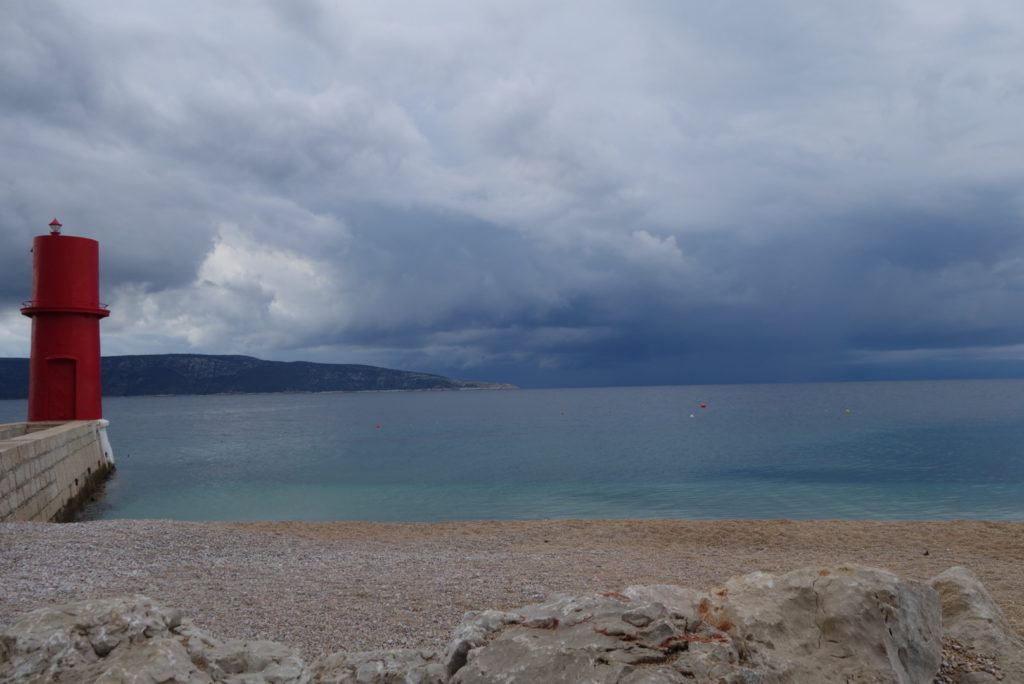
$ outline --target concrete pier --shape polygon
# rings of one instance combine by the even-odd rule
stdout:
[[[0,522],[17,521],[63,521],[71,519],[90,495],[114,469],[113,456],[105,435],[106,419],[62,422],[27,422],[0,424]]]

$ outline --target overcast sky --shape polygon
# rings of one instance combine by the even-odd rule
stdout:
[[[1024,6],[1017,0],[693,1],[223,1],[0,0],[0,356],[28,356],[30,322],[17,311],[30,292],[30,240],[58,216],[68,232],[101,242],[101,297],[113,311],[102,323],[104,353],[242,353],[269,359],[361,363],[533,386],[784,381],[884,378],[1024,376]]]

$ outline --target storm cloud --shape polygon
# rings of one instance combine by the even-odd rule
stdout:
[[[30,325],[17,310],[29,293],[30,241],[56,215],[68,232],[101,241],[102,296],[113,312],[103,323],[105,353],[244,353],[270,359],[362,363],[534,386],[994,376],[1024,376],[1024,328],[1019,311],[1024,288],[1024,12],[1016,2],[897,0],[858,2],[389,2],[271,1],[246,3],[10,0],[0,5],[0,127],[4,175],[0,188],[0,356],[27,356]]]

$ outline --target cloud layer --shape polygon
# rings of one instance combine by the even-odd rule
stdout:
[[[1024,328],[1018,311],[1024,284],[1024,148],[1024,14],[1016,3],[907,0],[853,3],[636,2],[400,3],[289,1],[223,3],[60,2],[13,0],[0,6],[0,129],[6,174],[0,189],[0,355],[27,355],[29,324],[16,310],[29,293],[29,242],[56,214],[69,232],[101,240],[103,293],[114,314],[103,322],[105,353],[199,352],[373,364],[530,385],[668,383],[1024,374]]]

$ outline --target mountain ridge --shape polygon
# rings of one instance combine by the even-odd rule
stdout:
[[[102,358],[103,396],[181,395],[200,394],[354,391],[379,391],[517,389],[514,385],[455,379],[437,375],[358,364],[332,364],[303,361],[269,361],[241,355],[169,354],[106,356]],[[19,399],[28,397],[28,360],[24,358],[0,358],[0,399]]]

